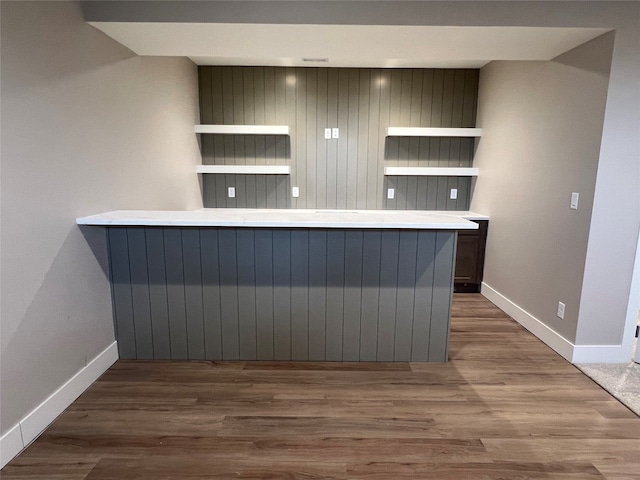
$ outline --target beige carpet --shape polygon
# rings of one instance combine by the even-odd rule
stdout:
[[[580,364],[576,365],[579,369],[639,416],[640,416],[640,364],[633,362],[626,364]]]

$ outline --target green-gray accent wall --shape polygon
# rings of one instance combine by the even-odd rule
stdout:
[[[479,71],[475,69],[368,69],[201,66],[199,72],[200,110],[202,124],[254,125],[289,125],[290,136],[200,134],[203,164],[230,165],[291,165],[291,175],[251,175],[203,174],[204,207],[465,210],[469,207],[472,182],[469,177],[384,177],[384,166],[472,167],[475,140],[470,138],[424,137],[386,137],[386,127],[475,127]],[[324,140],[324,129],[338,127],[339,139]],[[395,200],[386,200],[386,188],[395,188]],[[236,190],[236,198],[228,198],[226,189],[232,185]],[[458,198],[452,201],[448,195],[451,188],[458,188]],[[292,198],[290,189],[299,186],[300,198]]]

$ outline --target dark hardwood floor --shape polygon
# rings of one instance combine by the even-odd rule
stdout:
[[[597,479],[640,480],[640,419],[597,385],[478,294],[456,294],[448,364],[291,363],[119,361],[53,423],[36,442],[0,472],[2,480],[17,479],[247,479],[304,478],[371,479]]]

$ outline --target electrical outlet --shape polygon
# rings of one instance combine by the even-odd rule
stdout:
[[[562,302],[558,302],[557,315],[559,318],[564,319],[565,311],[565,304]]]
[[[231,198],[235,198],[235,187],[228,187],[228,197]]]
[[[327,139],[331,139],[332,132],[331,128],[325,128],[324,133],[324,138]]]
[[[394,199],[395,197],[395,190],[392,188],[388,188],[387,193],[387,199]]]
[[[458,190],[456,188],[452,188],[450,191],[450,199],[457,199],[458,194]]]
[[[579,193],[575,192],[574,191],[571,195],[571,199],[570,208],[572,209],[576,209],[577,211],[579,198]]]
[[[297,198],[299,197],[299,187],[292,187],[292,197]]]
[[[337,139],[339,138],[339,128],[333,128],[332,131],[332,138]]]

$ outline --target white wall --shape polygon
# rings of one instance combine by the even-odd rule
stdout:
[[[631,354],[631,338],[634,332],[640,301],[640,291],[631,289],[632,275],[638,277],[640,273],[633,265],[637,247],[640,216],[640,2],[631,2],[635,9],[628,12],[629,20],[627,28],[617,28],[612,62],[605,120],[594,200],[580,309],[579,325],[576,335],[576,345],[622,344],[626,347],[619,361],[628,361]]]
[[[104,230],[95,228],[80,229],[74,222],[76,217],[117,209],[186,209],[202,207],[200,189],[194,166],[201,161],[193,126],[198,120],[197,68],[189,59],[139,57],[85,23],[77,2],[1,2],[1,99],[2,103],[1,252],[1,432],[5,432],[114,341]]]
[[[484,283],[571,342],[575,341],[600,147],[606,100],[613,34],[607,34],[569,52],[554,62],[492,62],[481,70],[477,126],[483,127],[483,136],[478,146],[475,161],[481,172],[476,184],[471,209],[491,215],[486,254]],[[570,209],[571,192],[580,193],[578,210]],[[564,321],[556,316],[558,300],[566,304]]]

